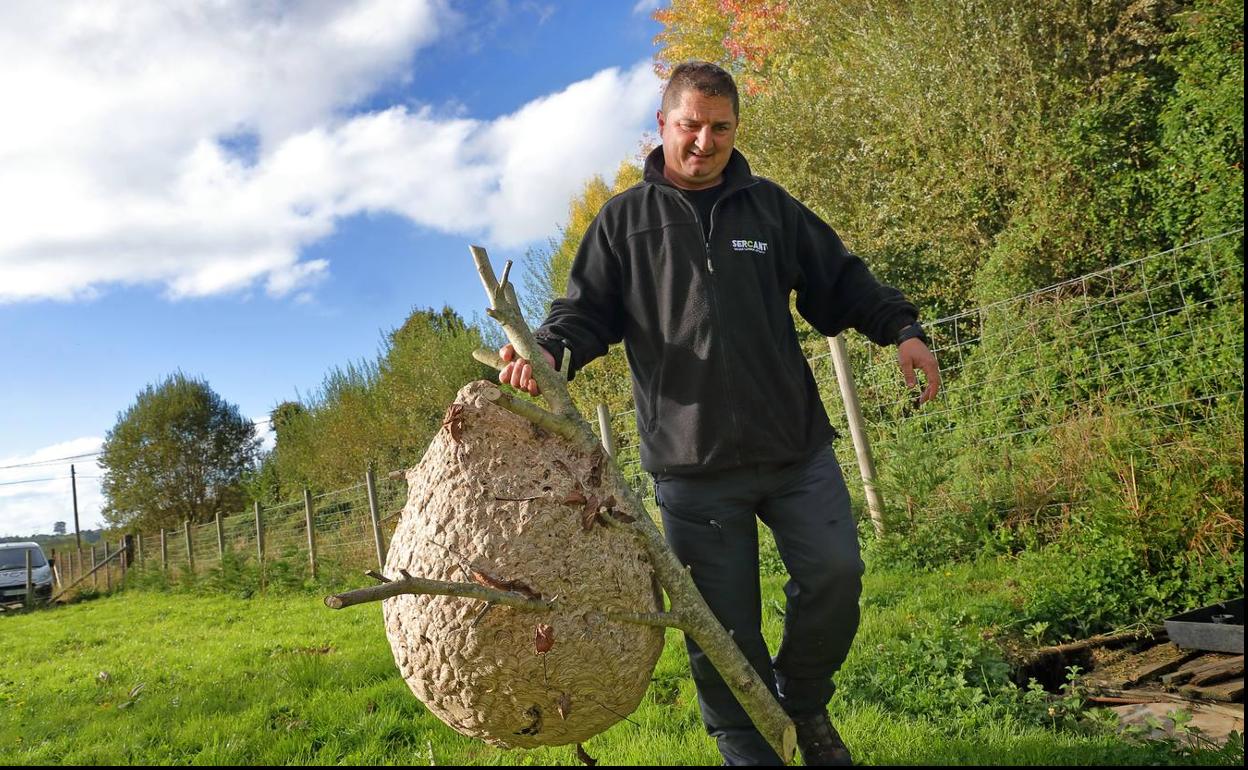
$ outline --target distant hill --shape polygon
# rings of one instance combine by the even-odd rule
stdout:
[[[74,547],[75,541],[73,533],[65,535],[38,534],[19,536],[10,536],[0,537],[0,543],[35,541],[46,552],[52,549],[62,550]],[[81,538],[84,545],[92,545],[97,544],[102,540],[103,530],[81,530]]]

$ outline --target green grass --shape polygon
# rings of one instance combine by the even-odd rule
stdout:
[[[118,595],[27,614],[0,617],[0,764],[423,764],[456,765],[577,764],[571,747],[504,752],[456,734],[427,712],[399,677],[385,637],[378,604],[331,612],[316,593],[282,593],[246,598],[176,591],[131,590]],[[1182,764],[1242,761],[1242,755],[1186,755],[1165,744],[1137,744],[1058,709],[1056,717],[1046,716],[1052,703],[1008,685],[1008,671],[994,643],[982,636],[1008,631],[1014,602],[1004,562],[918,573],[870,573],[864,598],[864,623],[831,707],[834,719],[861,764]],[[631,718],[588,742],[586,750],[606,765],[718,765],[714,742],[703,732],[681,637],[672,631],[646,698]],[[765,631],[774,642],[780,632],[781,577],[768,575],[765,586]]]

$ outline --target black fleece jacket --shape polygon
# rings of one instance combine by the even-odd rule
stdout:
[[[895,343],[897,333],[918,318],[917,309],[896,290],[878,283],[860,258],[848,252],[833,229],[774,182],[753,175],[743,155],[734,150],[724,173],[725,187],[712,212],[708,239],[693,207],[664,176],[661,146],[648,157],[643,181],[608,201],[585,234],[570,272],[567,297],[555,300],[548,317],[536,335],[558,362],[568,346],[572,374],[623,339],[631,369],[643,468],[655,474],[695,474],[762,462],[790,462],[804,457],[835,436],[822,405],[816,383],[798,343],[788,298],[796,290],[798,312],[820,332],[830,337],[852,326],[880,345]]]

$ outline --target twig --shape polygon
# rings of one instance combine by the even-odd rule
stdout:
[[[578,449],[587,452],[592,451],[597,445],[596,441],[588,445],[583,434],[576,424],[562,415],[547,411],[535,403],[515,397],[496,387],[482,390],[481,396],[514,413],[527,419],[536,425],[550,432],[563,437],[574,443]]]
[[[690,630],[689,620],[679,613],[670,612],[637,613],[621,612],[608,612],[603,614],[608,620],[664,628],[676,628],[682,630]]]
[[[565,379],[546,362],[540,347],[524,319],[510,282],[500,285],[495,276],[486,251],[479,246],[471,246],[470,251],[491,305],[485,312],[502,325],[516,352],[523,358],[529,361],[543,397],[555,413],[569,418],[580,417],[567,391]]]
[[[381,600],[405,594],[422,595],[444,595],[479,600],[524,610],[549,611],[555,608],[555,603],[543,600],[527,598],[519,593],[488,588],[474,583],[454,583],[413,577],[403,572],[405,578],[391,581],[385,584],[358,589],[326,597],[324,601],[328,607],[335,609]]]
[[[472,352],[473,358],[479,362],[500,371],[507,365],[495,351],[484,348],[478,348]]]

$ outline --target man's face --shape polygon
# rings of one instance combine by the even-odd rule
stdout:
[[[707,96],[691,88],[682,93],[678,105],[664,114],[661,110],[657,115],[665,162],[665,177],[679,188],[696,190],[712,187],[722,182],[722,174],[733,149],[737,124],[730,98],[726,96]]]

